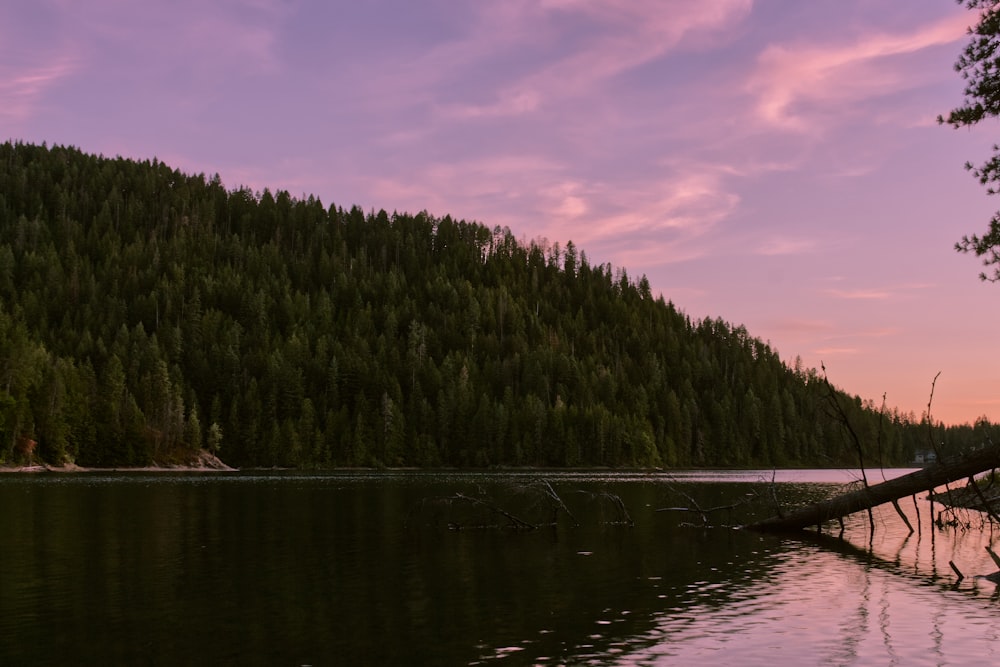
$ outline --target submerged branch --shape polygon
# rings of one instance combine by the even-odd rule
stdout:
[[[680,489],[673,486],[669,486],[672,492],[681,496],[688,502],[689,506],[666,507],[656,509],[655,512],[686,512],[700,515],[702,522],[702,526],[710,526],[709,515],[717,512],[726,511],[731,512],[756,500],[763,498],[764,494],[757,490],[741,499],[729,504],[704,508],[689,494]],[[773,476],[768,488],[774,499],[776,509],[780,510],[775,492],[774,476]]]
[[[538,526],[522,519],[518,517],[496,504],[488,500],[466,495],[461,493],[457,493],[449,498],[456,500],[467,502],[486,509],[496,514],[503,516],[511,523],[513,527],[520,529],[535,530]]]
[[[565,504],[565,503],[552,486],[547,480],[538,480],[526,487],[538,490],[546,500],[550,500],[553,505],[553,515],[552,524],[556,523],[558,518],[558,512],[561,510],[570,518],[575,525],[580,525],[578,520]]]
[[[457,492],[447,496],[423,499],[411,512],[411,516],[420,512],[428,525],[443,525],[452,530],[510,527],[519,530],[535,530],[544,526],[557,526],[560,521],[560,513],[564,513],[574,528],[582,525],[579,517],[600,523],[635,525],[622,499],[616,494],[605,491],[600,492],[578,491],[594,502],[585,509],[577,507],[573,511],[548,480],[537,479],[529,482],[502,485],[490,496],[482,487],[474,494]]]
[[[839,495],[831,499],[801,508],[782,517],[777,516],[750,524],[746,528],[767,531],[797,531],[863,510],[929,489],[988,470],[1000,465],[1000,446],[991,446],[973,452],[955,461],[940,462],[909,474],[859,490]]]
[[[823,372],[823,379],[828,392],[828,400],[834,406],[837,416],[841,423],[850,435],[855,447],[858,458],[858,463],[864,488],[868,489],[869,485],[865,471],[865,467],[863,447],[860,439],[852,425],[846,412],[837,397],[837,394],[829,380],[826,374],[825,366],[821,361],[821,368]],[[870,507],[867,508],[870,528],[870,534],[873,536],[875,532],[875,526],[874,517]]]

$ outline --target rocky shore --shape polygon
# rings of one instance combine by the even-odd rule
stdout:
[[[73,463],[69,463],[59,466],[47,464],[15,465],[0,465],[0,473],[32,473],[55,472],[73,473],[80,472],[106,472],[110,471],[127,472],[168,472],[191,471],[200,472],[223,471],[235,471],[236,469],[229,466],[215,455],[202,449],[197,455],[186,463],[154,464],[149,466],[137,467],[94,468],[80,466]]]

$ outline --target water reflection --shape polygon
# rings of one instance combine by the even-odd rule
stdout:
[[[691,500],[706,508],[747,496],[769,473],[654,474],[544,474],[581,525],[565,520],[529,532],[500,529],[455,530],[413,512],[425,499],[476,493],[528,514],[532,497],[511,493],[540,473],[485,475],[443,473],[336,475],[295,474],[124,476],[111,475],[0,479],[0,533],[5,561],[0,573],[0,664],[171,664],[184,663],[265,664],[691,664],[967,664],[996,653],[996,586],[970,576],[995,570],[983,547],[994,539],[989,532],[929,530],[929,508],[922,505],[923,531],[911,537],[893,511],[877,513],[875,536],[869,536],[866,516],[847,522],[843,540],[826,534],[782,539],[718,526],[742,523],[747,506],[707,527],[684,525],[691,518],[657,510]],[[850,474],[802,473],[807,482],[779,484],[783,502],[801,501],[853,479]],[[605,520],[584,501],[601,493],[620,497],[635,526]],[[970,578],[956,586],[947,561],[953,560]]]
[[[978,580],[956,585],[938,569],[934,550],[945,542],[973,571],[992,570],[983,548],[993,537],[978,531],[939,534],[935,541],[909,536],[891,524],[892,517],[881,514],[876,519],[882,531],[871,539],[871,550],[856,546],[852,539],[867,542],[867,519],[858,518],[847,525],[846,540],[823,535],[807,535],[784,551],[792,556],[776,564],[766,585],[750,584],[744,596],[753,602],[746,606],[737,596],[729,599],[727,612],[716,612],[702,605],[694,611],[697,629],[685,629],[689,622],[668,610],[661,618],[654,642],[625,662],[683,664],[710,658],[714,663],[779,664],[784,660],[810,664],[987,664],[996,651],[996,631],[978,635],[978,626],[989,625],[998,598],[995,585]],[[726,636],[713,636],[712,630]],[[930,559],[920,562],[930,552]]]

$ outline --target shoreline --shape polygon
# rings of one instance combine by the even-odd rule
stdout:
[[[154,462],[151,466],[129,467],[88,467],[80,466],[74,463],[68,463],[58,466],[45,463],[13,466],[0,465],[0,474],[33,474],[48,473],[133,472],[237,472],[238,469],[227,465],[216,456],[206,451],[201,451],[193,460],[185,464],[171,464],[161,465]]]
[[[468,473],[473,472],[500,473],[612,473],[658,475],[670,476],[674,474],[683,476],[687,473],[741,473],[785,471],[856,471],[856,468],[832,467],[741,468],[727,467],[676,468],[672,469],[652,468],[574,467],[570,468],[525,466],[521,467],[459,468],[452,467],[424,468],[412,466],[386,467],[356,466],[337,466],[326,468],[262,467],[240,468],[231,467],[212,455],[205,453],[192,462],[185,464],[156,464],[138,467],[121,466],[113,467],[84,467],[71,462],[60,466],[44,463],[29,465],[0,465],[0,474],[77,473],[120,473],[219,472],[288,471],[337,473],[352,472],[417,472],[422,471]],[[881,470],[913,471],[921,467],[912,465],[898,465],[883,468]],[[880,468],[865,468],[869,471],[876,471]]]

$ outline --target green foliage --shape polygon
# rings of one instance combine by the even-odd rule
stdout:
[[[35,439],[44,460],[95,465],[134,465],[178,459],[203,446],[239,466],[712,466],[851,465],[857,457],[837,417],[829,415],[828,387],[813,371],[787,367],[771,347],[721,319],[691,320],[671,303],[654,297],[645,276],[635,281],[609,265],[592,265],[576,246],[517,241],[509,230],[449,218],[324,207],[317,198],[295,199],[286,192],[226,190],[218,177],[185,175],[160,163],[96,157],[68,147],[0,144],[0,460],[12,461],[18,441]],[[881,417],[883,462],[903,464],[928,445],[929,425],[893,411]],[[880,413],[871,405],[838,393],[858,433],[879,434]],[[993,426],[933,429],[945,450],[972,446]],[[867,461],[878,461],[874,436]]]
[[[955,68],[966,83],[964,91],[965,99],[963,105],[952,110],[947,117],[938,116],[938,122],[948,124],[955,128],[974,125],[985,119],[1000,116],[1000,0],[957,0],[969,9],[979,10],[978,23],[969,30],[970,40],[955,64]],[[964,236],[955,248],[962,252],[973,252],[982,259],[985,266],[993,266],[992,274],[980,273],[981,280],[1000,281],[1000,212],[991,217],[987,234]],[[994,144],[992,157],[979,167],[967,162],[966,167],[986,188],[989,195],[1000,193],[1000,146]]]

